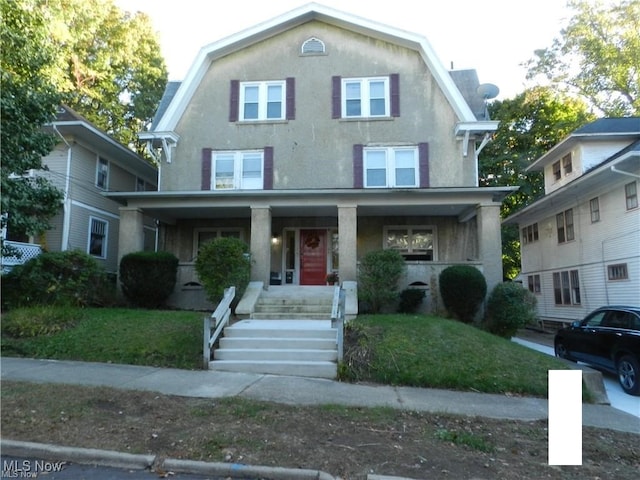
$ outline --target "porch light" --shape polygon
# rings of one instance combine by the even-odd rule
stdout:
[[[280,243],[280,239],[279,235],[275,234],[273,234],[271,240],[272,245],[276,246],[277,245]]]

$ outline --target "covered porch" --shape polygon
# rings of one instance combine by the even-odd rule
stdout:
[[[382,189],[245,191],[149,192],[111,193],[107,195],[122,200],[119,256],[142,249],[142,216],[155,217],[159,226],[158,249],[173,252],[179,259],[178,281],[171,302],[178,308],[209,309],[195,271],[195,260],[200,243],[221,236],[236,236],[249,244],[252,262],[251,281],[260,283],[266,291],[272,286],[325,285],[329,273],[336,272],[340,282],[356,282],[359,258],[367,252],[384,248],[400,248],[407,261],[407,285],[417,281],[427,285],[434,274],[449,264],[470,263],[481,268],[490,287],[502,281],[502,271],[499,211],[502,199],[513,189],[507,188],[464,188],[392,190]],[[411,233],[422,242],[414,251],[397,239],[411,243]],[[395,244],[390,244],[390,238],[395,238]]]

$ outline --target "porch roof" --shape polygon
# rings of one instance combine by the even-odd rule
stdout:
[[[519,188],[510,186],[485,188],[472,187],[416,189],[334,189],[299,190],[255,190],[207,191],[114,192],[104,193],[107,197],[120,202],[130,208],[139,208],[149,215],[168,223],[174,223],[180,219],[209,218],[249,218],[253,207],[270,207],[273,217],[308,217],[337,216],[339,206],[356,206],[358,216],[387,216],[391,215],[414,216],[458,216],[460,221],[467,221],[475,216],[477,207],[483,205],[499,205],[506,196]]]

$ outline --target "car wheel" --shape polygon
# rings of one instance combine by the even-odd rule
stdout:
[[[576,361],[574,360],[573,360],[569,354],[565,344],[560,341],[555,343],[555,355],[560,358],[574,362]]]
[[[625,355],[618,360],[617,367],[618,377],[620,385],[627,394],[636,395],[640,395],[640,366],[637,359],[630,355]]]

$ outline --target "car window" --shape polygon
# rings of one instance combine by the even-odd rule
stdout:
[[[629,324],[629,320],[627,316],[626,312],[620,311],[609,311],[604,320],[603,326],[614,328],[628,328]]]
[[[630,314],[631,317],[630,328],[634,330],[639,330],[640,332],[640,316]]]
[[[601,326],[603,323],[603,321],[607,312],[603,311],[601,312],[597,312],[592,315],[586,319],[583,323],[583,325],[592,326]]]

